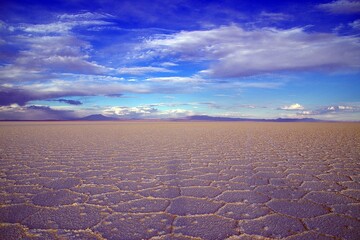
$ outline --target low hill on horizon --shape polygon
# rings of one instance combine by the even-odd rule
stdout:
[[[108,117],[101,114],[93,114],[95,115],[91,115],[81,118],[75,120],[93,121],[110,121],[119,120],[118,118]]]
[[[15,119],[5,119],[0,121],[164,121],[181,122],[192,121],[225,122],[338,122],[336,121],[329,121],[312,118],[284,118],[268,119],[246,118],[241,118],[223,117],[203,115],[195,115],[182,118],[153,119],[121,118],[111,117],[105,116],[101,114],[94,114],[83,117],[79,118],[65,119],[49,119],[39,120],[27,119],[23,120]]]
[[[323,120],[316,119],[312,118],[287,118],[267,119],[259,119],[245,118],[241,118],[221,117],[214,117],[206,115],[193,115],[195,116],[190,116],[186,118],[183,119],[186,121],[239,121],[237,122],[243,121],[247,121],[266,122],[323,122]]]

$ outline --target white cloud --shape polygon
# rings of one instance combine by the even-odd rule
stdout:
[[[291,111],[296,110],[303,110],[304,108],[303,106],[297,103],[295,103],[287,106],[283,106],[277,109],[282,110],[287,110]]]
[[[298,115],[313,115],[313,112],[311,111],[301,111],[296,114]]]
[[[319,116],[324,115],[332,115],[351,114],[360,113],[360,106],[340,105],[329,105],[331,106],[327,106],[320,108],[312,110],[302,111],[297,112],[297,115],[315,115]]]
[[[106,109],[102,112],[107,115],[114,115],[129,118],[141,118],[151,114],[157,112],[158,110],[152,107],[146,107],[148,106],[142,107],[143,106],[137,107],[129,107],[121,106],[117,106],[115,107],[111,107],[107,109]]]
[[[177,57],[182,60],[211,61],[212,64],[209,69],[203,72],[216,77],[239,77],[249,75],[254,75],[278,71],[290,71],[316,69],[321,70],[334,71],[345,68],[359,68],[360,58],[360,47],[356,36],[341,36],[331,33],[307,33],[304,28],[283,29],[265,28],[250,30],[246,30],[234,25],[208,30],[198,31],[182,31],[176,34],[164,35],[159,35],[145,42],[143,51],[149,54],[147,56],[169,56]]]
[[[177,63],[169,62],[164,62],[160,64],[161,66],[166,67],[174,67],[179,65]]]
[[[317,113],[320,114],[328,112],[356,112],[360,111],[360,107],[358,106],[339,105],[338,105],[336,106],[329,106],[313,111],[313,113]]]
[[[336,0],[338,1],[333,1],[329,3],[321,4],[317,5],[317,7],[321,9],[330,13],[337,14],[352,14],[359,13],[360,11],[360,2],[355,0]]]
[[[168,110],[162,111],[158,114],[160,118],[180,118],[188,116],[195,115],[195,113],[194,112],[190,110],[180,109],[172,109]]]
[[[169,73],[174,72],[174,71],[161,67],[153,67],[149,66],[151,67],[127,67],[118,69],[118,72],[121,74],[139,75],[143,75],[147,73],[161,72],[165,73],[163,72]]]
[[[338,106],[338,109],[341,110],[354,110],[354,107],[352,106],[345,106],[342,105]]]

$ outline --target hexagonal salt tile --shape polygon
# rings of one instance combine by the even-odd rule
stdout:
[[[220,194],[221,192],[222,191],[217,188],[216,188],[208,186],[198,186],[194,187],[187,187],[181,188],[181,195],[184,196],[191,196],[201,198],[211,198],[216,196]]]
[[[0,239],[9,240],[23,239],[26,237],[26,233],[23,227],[19,224],[1,224],[0,227]]]
[[[346,196],[340,194],[336,192],[311,192],[306,195],[303,197],[309,200],[313,201],[317,203],[330,205],[333,204],[355,203],[356,203],[356,200],[354,200]]]
[[[358,239],[360,235],[360,221],[352,218],[335,214],[329,214],[321,216],[315,218],[307,219],[303,220],[310,230],[311,229],[340,238],[347,239]]]
[[[227,203],[225,206],[220,209],[217,213],[219,215],[237,220],[250,219],[254,219],[268,214],[272,211],[269,208],[260,204],[253,204],[233,203]]]
[[[253,234],[260,235],[265,237],[282,238],[297,234],[305,230],[303,224],[297,219],[285,216],[278,214],[274,214],[263,217],[239,223],[240,229],[242,229],[245,233],[249,234]]]
[[[56,189],[69,189],[73,187],[77,186],[81,184],[81,180],[78,178],[71,177],[69,178],[62,178],[56,179],[52,181],[45,183],[44,186],[49,188]]]
[[[236,229],[236,221],[226,218],[220,217],[216,215],[207,215],[205,216],[193,216],[177,217],[174,222],[174,233],[181,233],[187,235],[187,236],[200,237],[204,239],[224,239],[229,236],[237,234],[238,232]]]
[[[113,192],[104,194],[94,195],[90,196],[89,200],[86,202],[89,203],[99,205],[107,205],[109,206],[115,204],[126,202],[142,198],[142,196],[136,193],[132,192],[123,191],[119,191],[117,192]]]
[[[276,212],[291,216],[298,218],[308,218],[317,216],[329,213],[329,211],[322,206],[306,200],[291,201],[287,200],[273,200],[265,204],[268,206]]]
[[[107,218],[103,221],[98,226],[94,227],[94,230],[101,233],[105,238],[110,240],[114,239],[148,239],[154,236],[169,234],[171,231],[171,226],[173,219],[172,215],[164,213],[142,214],[115,213]]]
[[[63,189],[62,190],[50,191],[43,192],[35,195],[32,199],[32,201],[35,205],[46,206],[51,206],[68,205],[74,203],[84,203],[87,198],[87,196],[83,194],[76,193],[66,189],[67,190]]]
[[[221,200],[230,203],[238,202],[243,203],[264,203],[270,200],[270,198],[266,196],[250,190],[242,190],[244,191],[238,190],[232,190],[230,191],[224,191],[222,194],[215,198],[217,200]]]
[[[64,206],[57,208],[49,208],[43,209],[39,211],[25,219],[22,223],[30,228],[49,229],[56,229],[60,228],[67,229],[85,229],[93,226],[100,222],[104,218],[109,214],[109,211],[106,209],[89,205],[72,205],[70,206]]]
[[[156,212],[160,212],[165,211],[165,210],[169,205],[170,201],[165,199],[153,198],[141,198],[143,199],[139,199],[124,203],[121,203],[111,207],[114,211],[119,212],[125,212],[134,213],[138,212],[139,213]]]
[[[334,240],[334,238],[329,236],[324,235],[318,232],[312,231],[308,231],[303,233],[302,233],[286,238],[286,240],[307,240],[311,239],[322,240]]]
[[[345,215],[355,218],[360,219],[360,203],[356,203],[352,204],[341,204],[333,205],[331,206],[334,213],[344,214]]]
[[[223,204],[219,202],[212,201],[204,199],[191,197],[179,197],[177,198],[172,200],[169,207],[166,211],[173,214],[180,215],[187,215],[204,214],[215,213]]]
[[[22,221],[24,219],[37,212],[40,208],[31,205],[25,204],[20,204],[16,205],[0,206],[0,222],[14,223],[18,223]]]

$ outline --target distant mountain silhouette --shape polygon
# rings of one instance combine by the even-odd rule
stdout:
[[[215,117],[204,115],[193,115],[195,116],[190,116],[186,118],[185,118],[181,120],[188,121],[236,121],[238,122],[243,121],[247,121],[266,122],[322,122],[322,120],[320,120],[312,118],[287,118],[267,119],[261,119],[241,118],[221,117]]]
[[[325,122],[322,120],[311,118],[276,118],[278,119],[274,119],[273,121],[278,122]]]
[[[47,119],[41,120],[10,120],[12,119],[6,120],[0,120],[1,121],[172,121],[176,122],[197,121],[211,121],[234,122],[247,122],[245,121],[252,122],[337,122],[335,121],[327,121],[311,118],[288,118],[266,119],[242,118],[220,117],[211,116],[205,115],[196,115],[190,116],[183,118],[161,119],[144,119],[126,118],[122,118],[108,117],[101,114],[90,115],[82,118],[71,119],[45,120]]]
[[[92,121],[109,121],[118,120],[117,118],[107,117],[101,114],[93,114],[95,115],[91,115],[81,118],[77,119],[79,120]]]

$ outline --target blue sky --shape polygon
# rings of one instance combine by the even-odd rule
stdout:
[[[347,0],[327,1],[187,1],[183,0],[161,1],[79,1],[14,1],[0,2],[0,119],[68,119],[97,114],[120,118],[155,119],[182,118],[193,115],[202,115],[253,118],[315,118],[327,120],[360,120],[360,2]]]

